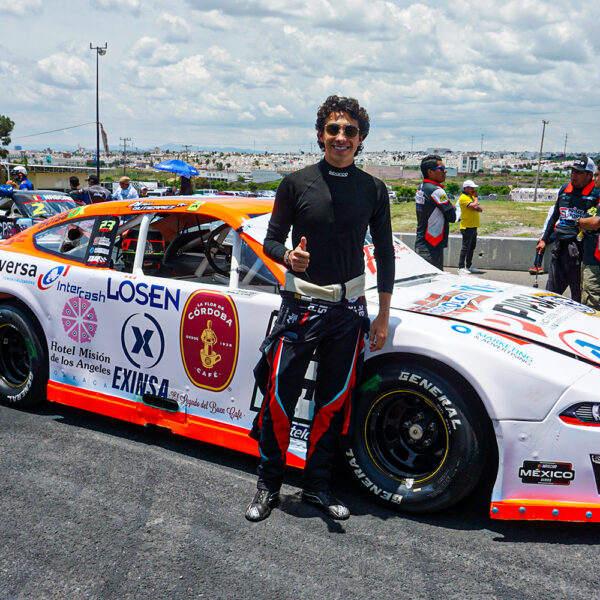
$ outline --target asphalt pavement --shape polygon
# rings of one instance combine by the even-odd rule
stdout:
[[[366,599],[384,597],[419,599],[496,599],[549,598],[590,599],[599,597],[600,531],[599,525],[494,521],[488,517],[489,495],[482,491],[443,513],[422,517],[407,516],[371,502],[339,469],[334,487],[353,512],[349,522],[335,522],[299,501],[300,473],[289,470],[283,490],[283,504],[263,523],[248,523],[242,514],[255,489],[257,459],[175,436],[163,430],[141,427],[57,405],[47,404],[35,410],[22,411],[0,406],[0,599],[176,599],[198,598],[237,599]],[[494,272],[480,277],[500,279]],[[525,282],[534,278],[524,273]]]

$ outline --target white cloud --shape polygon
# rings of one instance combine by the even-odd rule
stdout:
[[[90,66],[78,57],[64,53],[57,53],[37,61],[37,78],[44,83],[61,88],[77,89],[88,87],[91,79]]]
[[[10,14],[18,16],[21,16],[33,13],[41,12],[42,6],[42,0],[0,0],[0,14]]]
[[[109,11],[128,12],[136,14],[140,12],[141,4],[141,0],[90,0],[91,6],[102,11]]]
[[[268,105],[265,101],[260,101],[258,104],[259,108],[266,117],[279,119],[284,118],[290,118],[291,116],[288,110],[280,104],[273,106]]]
[[[189,40],[191,32],[190,26],[184,18],[167,13],[161,13],[157,20],[159,26],[166,29],[166,40],[172,42],[185,42]]]
[[[131,51],[132,56],[137,60],[147,65],[153,65],[158,66],[171,64],[177,62],[179,53],[176,47],[170,44],[163,44],[156,38],[144,36],[135,43]]]

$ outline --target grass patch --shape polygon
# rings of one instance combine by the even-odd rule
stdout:
[[[482,201],[483,209],[480,220],[479,235],[499,235],[506,231],[506,235],[538,238],[547,214],[548,209],[553,203],[518,203],[520,202],[504,201]],[[391,205],[392,227],[394,231],[403,232],[416,232],[416,211],[414,202]],[[459,233],[460,223],[450,225],[450,233]]]

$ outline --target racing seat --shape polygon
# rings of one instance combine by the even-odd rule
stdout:
[[[148,230],[142,267],[145,272],[157,274],[160,270],[162,265],[162,261],[165,254],[165,243],[163,235],[160,231],[152,230]],[[123,233],[120,244],[123,262],[126,268],[130,273],[132,269],[138,245],[139,233],[139,229],[131,229]]]

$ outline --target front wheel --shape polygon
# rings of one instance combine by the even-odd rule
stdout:
[[[373,496],[405,512],[424,513],[440,510],[457,502],[468,494],[478,482],[485,464],[488,450],[489,427],[485,413],[478,400],[457,391],[448,378],[420,365],[410,364],[387,364],[375,373],[366,376],[361,386],[356,409],[356,418],[350,445],[345,451],[345,458],[353,474]]]
[[[0,309],[0,401],[5,404],[21,407],[28,407],[40,403],[46,396],[46,389],[48,381],[48,357],[46,345],[37,322],[26,312],[20,308],[11,304],[1,304]]]

